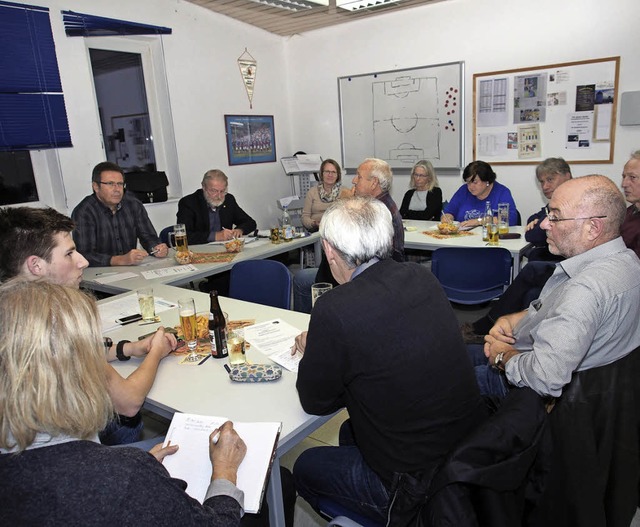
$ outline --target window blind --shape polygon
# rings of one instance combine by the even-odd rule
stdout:
[[[72,146],[49,16],[49,9],[40,7],[0,1],[0,96],[0,151],[54,148]]]
[[[98,36],[144,35],[169,34],[173,33],[171,28],[170,28],[126,21],[102,17],[70,11],[62,11],[65,30],[67,36],[81,36],[85,37]]]

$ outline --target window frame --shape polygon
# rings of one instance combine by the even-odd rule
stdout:
[[[169,199],[182,197],[182,187],[179,169],[177,152],[164,59],[164,53],[161,36],[110,36],[108,37],[84,37],[84,41],[89,71],[92,73],[90,53],[89,49],[98,49],[140,54],[141,58],[151,127],[154,139],[154,147],[157,169],[166,172],[169,183]],[[90,76],[97,122],[101,123],[93,73]],[[99,132],[104,155],[106,160],[105,137],[104,139],[101,126]]]

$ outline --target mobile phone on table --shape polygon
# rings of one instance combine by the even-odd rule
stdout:
[[[141,320],[142,320],[142,315],[140,314],[135,314],[116,319],[115,322],[119,324],[124,325]]]

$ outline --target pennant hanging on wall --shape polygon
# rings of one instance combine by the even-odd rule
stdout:
[[[252,103],[257,67],[257,62],[245,48],[244,52],[237,60],[250,104],[250,109],[252,109]]]

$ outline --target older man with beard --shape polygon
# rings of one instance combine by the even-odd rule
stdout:
[[[253,232],[256,228],[256,223],[237,203],[233,195],[228,193],[228,177],[220,170],[214,169],[206,172],[202,181],[202,188],[180,200],[178,205],[177,222],[186,226],[188,239],[191,244],[201,244],[213,241],[224,241]]]

